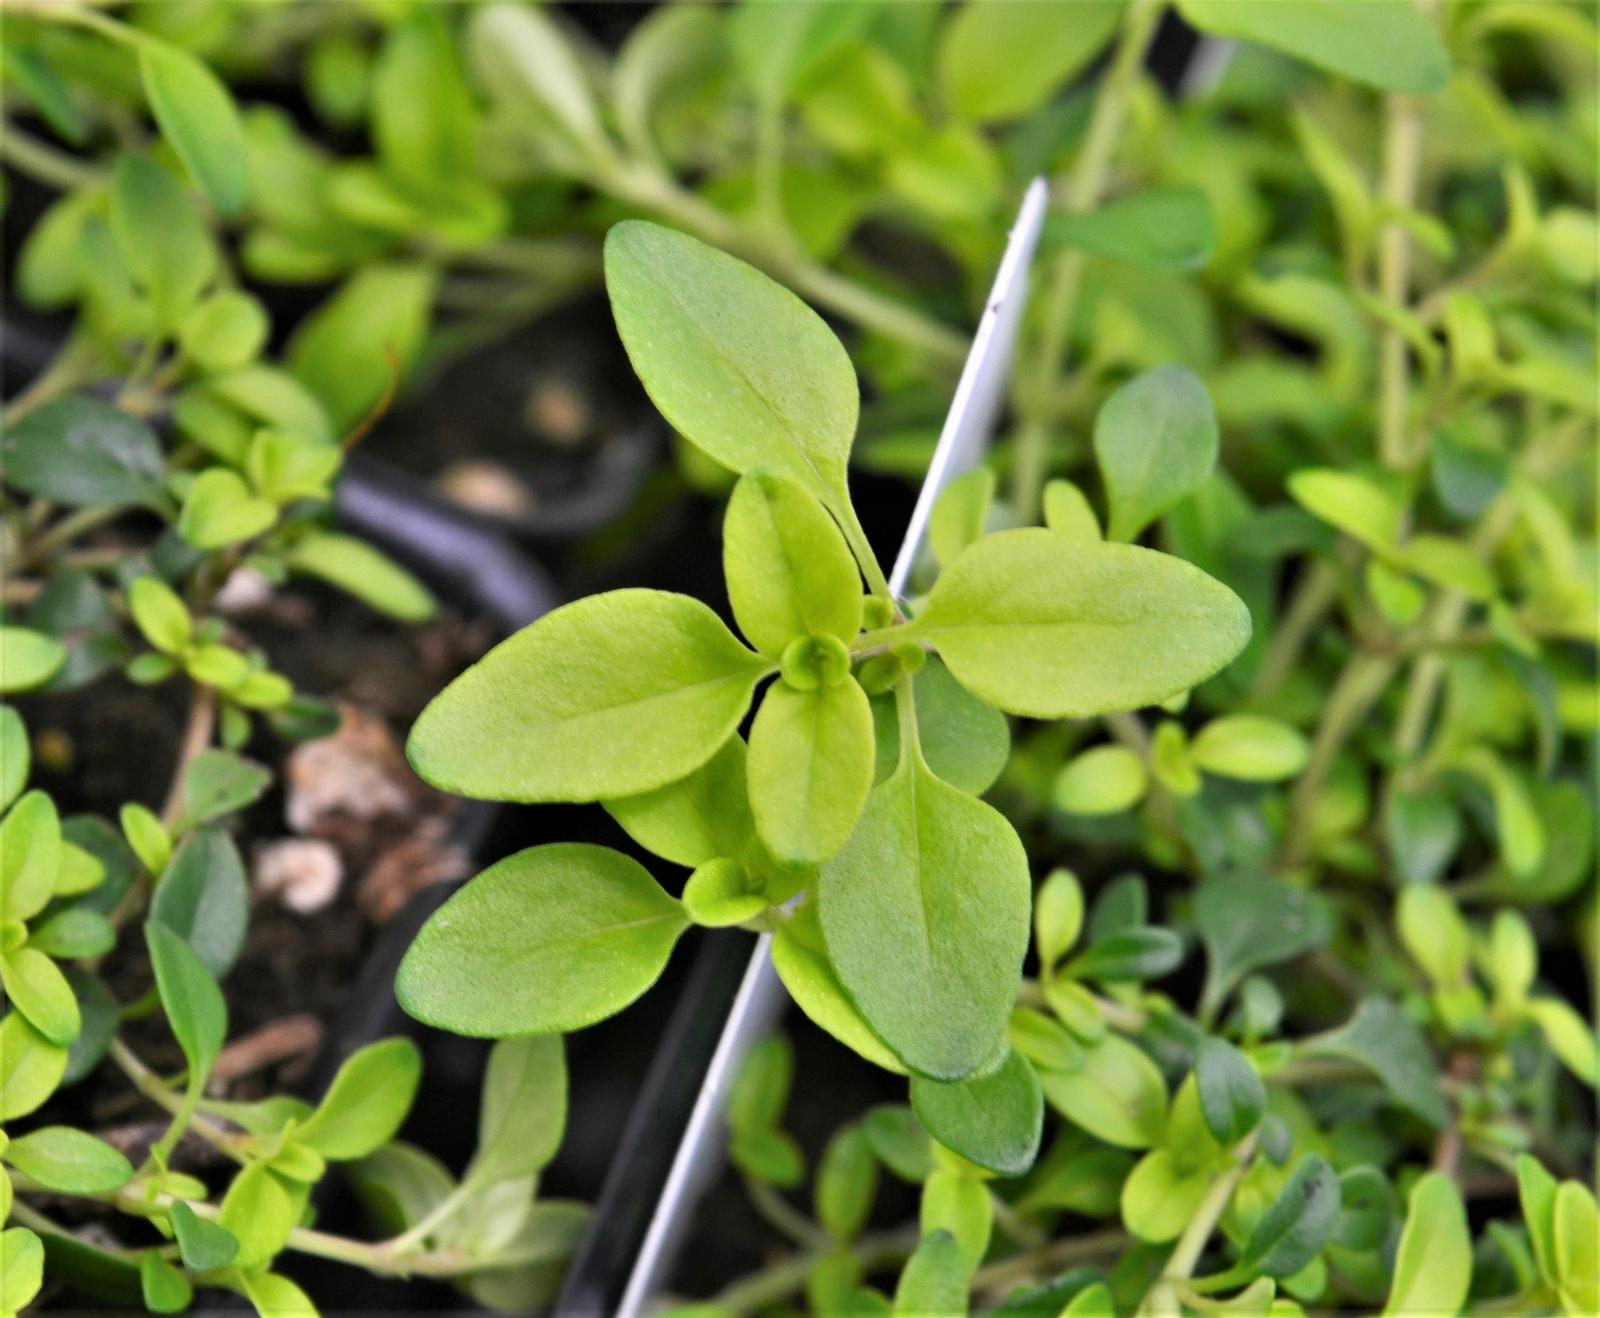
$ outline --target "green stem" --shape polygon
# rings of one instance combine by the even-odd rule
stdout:
[[[834,1252],[848,1252],[854,1255],[866,1274],[903,1261],[915,1251],[921,1232],[913,1225],[901,1229],[864,1236],[848,1247],[830,1244],[826,1247],[794,1255],[758,1273],[729,1285],[709,1301],[709,1307],[717,1312],[737,1314],[763,1309],[801,1291],[816,1264]]]
[[[393,1253],[399,1255],[422,1245],[430,1234],[435,1231],[464,1205],[475,1191],[468,1183],[462,1182],[416,1223],[402,1234],[387,1242],[387,1248]]]
[[[971,1287],[975,1293],[997,1293],[1075,1265],[1091,1261],[1123,1250],[1131,1242],[1128,1234],[1120,1229],[1113,1228],[1082,1235],[1076,1235],[1003,1259],[979,1269],[972,1278]]]
[[[1334,565],[1320,558],[1311,563],[1298,583],[1288,607],[1276,625],[1252,687],[1252,701],[1264,701],[1274,695],[1293,671],[1309,639],[1337,600],[1339,592],[1339,571]]]
[[[194,1112],[199,1096],[191,1104],[187,1095],[180,1099],[128,1047],[120,1038],[113,1037],[108,1049],[108,1055],[141,1094],[174,1117],[174,1125],[187,1106],[189,1114],[184,1119],[195,1133],[229,1157],[242,1164],[245,1160],[236,1147],[234,1138],[219,1126]]]
[[[0,156],[21,172],[46,185],[63,191],[102,186],[109,177],[102,171],[52,147],[17,128],[10,121],[0,123]]]
[[[1024,419],[1016,440],[1011,491],[1013,504],[1023,525],[1035,521],[1048,464],[1049,423],[1040,412],[1066,366],[1073,317],[1085,261],[1081,249],[1065,249],[1055,254],[1048,271],[1039,335],[1024,374]],[[1131,0],[1111,63],[1100,83],[1083,145],[1062,189],[1061,206],[1069,214],[1084,213],[1098,204],[1105,190],[1113,154],[1131,96],[1164,7],[1164,0]]]
[[[746,1176],[746,1190],[752,1204],[767,1222],[795,1243],[813,1250],[827,1248],[832,1242],[832,1236],[792,1207],[773,1186]]]
[[[1251,1162],[1258,1136],[1252,1133],[1235,1150],[1233,1164],[1213,1182],[1179,1239],[1161,1274],[1146,1296],[1138,1311],[1140,1317],[1176,1316],[1182,1312],[1177,1290],[1191,1275],[1220,1219]]]

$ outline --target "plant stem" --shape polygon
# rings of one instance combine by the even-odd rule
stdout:
[[[1064,249],[1056,254],[1049,268],[1036,347],[1024,375],[1025,392],[1021,398],[1026,410],[1016,442],[1011,486],[1012,502],[1022,523],[1034,522],[1048,463],[1049,424],[1041,412],[1057,378],[1065,371],[1072,321],[1085,262],[1082,250]],[[1084,213],[1098,204],[1104,192],[1115,147],[1130,98],[1164,7],[1164,0],[1130,0],[1115,53],[1099,87],[1081,150],[1063,185],[1061,207],[1069,214]]]
[[[113,1037],[108,1049],[108,1055],[141,1094],[175,1117],[180,1114],[188,1100],[179,1098],[131,1050],[120,1038]],[[220,1151],[241,1164],[245,1161],[230,1134],[205,1117],[193,1114],[192,1107],[188,1127]]]
[[[1337,600],[1339,591],[1339,571],[1333,564],[1319,558],[1309,565],[1297,585],[1287,608],[1278,621],[1252,687],[1252,701],[1263,701],[1275,694],[1293,671],[1308,640]]]
[[[216,697],[213,688],[196,684],[184,737],[161,815],[162,822],[169,832],[174,831],[181,819],[184,807],[183,786],[187,770],[192,761],[209,746],[214,729],[216,713]]]
[[[746,1190],[752,1204],[766,1221],[785,1236],[803,1247],[822,1250],[832,1243],[832,1236],[791,1206],[773,1186],[746,1176],[745,1181]]]
[[[1031,1281],[1044,1274],[1119,1251],[1129,1244],[1129,1235],[1121,1229],[1112,1228],[1055,1241],[985,1266],[974,1274],[971,1285],[974,1292],[994,1292]]]
[[[1138,1315],[1154,1317],[1181,1314],[1177,1288],[1190,1277],[1219,1221],[1252,1160],[1258,1136],[1253,1133],[1244,1140],[1235,1151],[1233,1164],[1214,1181],[1180,1237],[1165,1267],[1138,1310]]]
[[[102,185],[108,177],[104,172],[50,146],[19,129],[9,121],[0,124],[0,157],[23,173],[44,184],[65,191]]]
[[[23,566],[38,563],[88,532],[117,518],[125,509],[121,507],[91,507],[80,509],[63,517],[35,539],[23,558]]]
[[[708,1305],[717,1311],[738,1314],[766,1307],[802,1290],[811,1271],[821,1259],[838,1250],[854,1254],[865,1274],[902,1261],[914,1251],[920,1238],[920,1230],[913,1225],[865,1236],[847,1247],[833,1245],[794,1255],[758,1273],[731,1284],[712,1298]]]

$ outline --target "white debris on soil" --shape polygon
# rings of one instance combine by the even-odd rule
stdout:
[[[472,510],[498,516],[515,517],[529,512],[534,502],[531,491],[506,468],[496,463],[483,460],[463,460],[448,467],[437,480],[441,490],[454,501]]]
[[[424,789],[412,773],[395,738],[382,718],[345,704],[340,725],[332,735],[297,746],[287,763],[286,819],[290,828],[298,834],[348,840],[352,832],[367,835],[372,824],[388,818],[404,818],[413,812]]]
[[[244,564],[231,572],[213,599],[214,608],[224,616],[240,617],[258,613],[267,609],[274,599],[275,587],[263,574],[254,568]]]
[[[330,842],[313,838],[285,838],[263,845],[254,855],[253,888],[260,897],[275,897],[285,906],[302,914],[312,913],[328,906],[338,894],[344,877],[344,866],[337,849]]]

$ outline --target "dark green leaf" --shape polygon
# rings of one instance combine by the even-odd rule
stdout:
[[[1298,1165],[1284,1188],[1256,1224],[1241,1254],[1240,1267],[1282,1280],[1298,1272],[1314,1259],[1333,1231],[1340,1207],[1340,1182],[1330,1166],[1316,1155],[1307,1155]]]
[[[172,1204],[169,1214],[185,1266],[197,1272],[210,1271],[228,1266],[238,1255],[239,1243],[230,1231],[215,1222],[199,1217],[188,1204],[180,1200]]]
[[[1368,997],[1343,1027],[1308,1041],[1303,1047],[1308,1054],[1344,1057],[1369,1067],[1397,1100],[1435,1128],[1444,1128],[1450,1115],[1439,1088],[1439,1069],[1423,1033],[1406,1014],[1385,997]]]
[[[190,763],[183,778],[182,795],[184,825],[191,828],[239,811],[253,803],[271,783],[271,772],[260,765],[227,750],[209,749],[200,753]]]
[[[151,919],[144,928],[160,998],[173,1033],[189,1064],[189,1084],[193,1089],[202,1086],[224,1044],[227,1028],[227,1008],[215,980],[180,936]]]
[[[1266,1103],[1265,1088],[1257,1071],[1235,1047],[1220,1038],[1208,1037],[1202,1044],[1196,1056],[1195,1072],[1201,1109],[1207,1126],[1220,1144],[1232,1146],[1254,1129],[1261,1119]]]
[[[1194,897],[1194,920],[1208,957],[1204,1003],[1219,1004],[1240,978],[1254,970],[1285,961],[1324,945],[1331,935],[1331,916],[1325,898],[1276,880],[1238,875],[1212,877],[1201,884]]]
[[[1210,259],[1216,239],[1212,209],[1203,189],[1190,185],[1155,187],[1111,202],[1095,210],[1080,214],[1057,214],[1047,219],[1044,231],[1045,242],[1056,242],[1104,256],[1162,269],[1184,271],[1202,268]]]
[[[86,396],[71,396],[46,404],[7,428],[3,449],[5,482],[38,498],[74,508],[160,503],[164,464],[158,439],[146,424],[103,401]]]
[[[1082,953],[1070,961],[1064,972],[1075,977],[1111,981],[1156,979],[1168,974],[1181,963],[1183,956],[1182,940],[1171,930],[1160,927],[1146,927],[1118,931],[1094,942]]]
[[[242,949],[249,918],[249,891],[243,865],[232,839],[218,828],[200,828],[185,840],[174,854],[154,893],[150,909],[151,916],[184,939],[212,975],[220,978],[232,967]]]
[[[910,1086],[911,1105],[920,1123],[940,1143],[978,1165],[1005,1177],[1020,1176],[1028,1171],[1037,1156],[1042,1134],[1043,1098],[1038,1077],[1029,1061],[1012,1047],[999,1068],[972,1079],[947,1084],[913,1075]]]

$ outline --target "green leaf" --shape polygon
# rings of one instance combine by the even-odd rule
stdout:
[[[1098,517],[1080,487],[1064,478],[1048,481],[1043,492],[1043,514],[1046,528],[1070,538],[1094,542],[1103,538]]]
[[[141,865],[152,878],[160,878],[165,871],[172,855],[172,839],[156,814],[147,807],[139,803],[129,802],[122,807],[119,816],[123,836]]]
[[[1107,535],[1110,540],[1131,541],[1150,523],[1207,481],[1215,466],[1220,442],[1216,415],[1204,383],[1187,367],[1174,365],[1148,370],[1117,389],[1101,406],[1094,424],[1094,449],[1107,492],[1110,514]]]
[[[1395,1098],[1436,1129],[1446,1127],[1451,1116],[1439,1089],[1439,1068],[1420,1028],[1399,1008],[1386,998],[1375,996],[1365,1000],[1348,1022],[1337,1030],[1308,1040],[1302,1047],[1306,1054],[1335,1056],[1357,1061],[1371,1069]]]
[[[992,1235],[994,1216],[994,1202],[987,1187],[982,1180],[963,1169],[959,1171],[938,1166],[924,1183],[919,1216],[921,1229],[925,1233],[946,1229],[954,1236],[961,1249],[965,1269],[970,1273],[986,1254]]]
[[[163,461],[159,440],[148,425],[104,401],[87,396],[70,396],[47,403],[6,428],[3,447],[5,483],[38,498],[70,507],[112,507],[124,505],[158,505],[162,499]]]
[[[744,740],[735,734],[703,765],[684,778],[643,794],[603,801],[606,810],[636,842],[653,853],[676,864],[694,868],[716,859],[743,855],[753,835],[754,824],[749,810],[746,777],[747,752]]]
[[[875,1030],[910,1069],[937,1079],[957,1081],[993,1059],[1012,1007],[1029,933],[1030,884],[1026,857],[1013,829],[997,811],[935,778],[914,748],[908,748],[895,775],[874,791],[847,845],[820,870],[818,905],[829,958],[852,999]],[[891,940],[882,937],[890,928],[900,932]]]
[[[1117,982],[1158,978],[1169,973],[1181,963],[1183,956],[1182,940],[1170,929],[1159,927],[1142,927],[1116,931],[1093,941],[1090,946],[1067,964],[1063,972],[1073,977]]]
[[[957,680],[982,699],[1009,712],[1044,718],[1083,717],[1157,703],[1208,678],[1238,653],[1250,636],[1250,615],[1243,603],[1226,587],[1181,560],[1134,546],[1081,543],[1040,528],[994,534],[971,546],[941,574],[921,615],[904,629],[905,638],[932,642]]]
[[[27,1306],[39,1292],[43,1282],[44,1252],[40,1239],[34,1232],[22,1227],[13,1227],[0,1232],[0,1301],[7,1305],[7,1312],[16,1312]]]
[[[280,1251],[298,1221],[299,1211],[289,1188],[268,1163],[259,1161],[246,1166],[234,1179],[223,1199],[218,1223],[238,1241],[238,1253],[234,1264],[241,1269],[255,1269],[267,1265]]]
[[[961,1246],[948,1230],[936,1230],[924,1236],[903,1270],[895,1293],[894,1312],[912,1318],[925,1318],[929,1315],[964,1315],[968,1312],[967,1267]]]
[[[1556,1192],[1553,1212],[1554,1258],[1560,1293],[1568,1313],[1579,1314],[1600,1311],[1600,1217],[1593,1194],[1579,1181],[1569,1180],[1562,1183]]]
[[[847,508],[846,469],[860,405],[854,372],[845,350],[821,319],[793,294],[752,267],[683,234],[644,221],[626,221],[611,228],[605,243],[606,282],[618,328],[634,368],[656,406],[674,428],[720,463],[742,474],[763,469],[798,480],[836,513]],[[790,7],[782,4],[769,12],[780,15]]]
[[[830,635],[849,642],[861,628],[863,602],[861,577],[841,532],[820,502],[803,484],[784,476],[760,473],[743,476],[735,487],[724,521],[724,567],[734,616],[751,645],[770,658],[779,659],[789,642],[799,637]]]
[[[783,103],[844,44],[861,31],[871,12],[871,6],[856,0],[778,0],[744,0],[733,11],[728,24],[728,39],[736,64],[760,100],[775,104]]]
[[[1395,1316],[1436,1313],[1459,1313],[1467,1298],[1472,1274],[1472,1244],[1466,1213],[1459,1191],[1447,1175],[1432,1171],[1418,1181],[1412,1191],[1406,1220],[1395,1259],[1393,1277],[1383,1314]]]
[[[1057,868],[1048,876],[1037,892],[1034,907],[1035,938],[1040,961],[1047,968],[1052,967],[1076,942],[1083,923],[1084,903],[1081,885],[1075,875],[1067,869]]]
[[[1574,1074],[1591,1087],[1600,1086],[1600,1054],[1593,1025],[1567,1002],[1557,998],[1533,997],[1528,1000],[1525,1007],[1527,1014],[1539,1025],[1551,1049]]]
[[[184,316],[178,328],[179,345],[187,356],[207,372],[228,371],[246,366],[257,358],[266,342],[271,327],[267,313],[258,299],[238,289],[223,289],[203,299]]]
[[[439,605],[429,590],[417,578],[365,541],[337,533],[316,531],[297,540],[286,558],[289,570],[311,576],[336,586],[379,612],[405,623],[417,624],[432,619]]]
[[[605,150],[606,138],[584,62],[558,24],[540,10],[509,4],[490,4],[470,20],[467,39],[474,67],[499,100],[531,110],[536,121],[552,118],[576,143],[591,150]]]
[[[794,1062],[792,1046],[782,1034],[772,1033],[767,1035],[752,1046],[740,1066],[728,1099],[728,1125],[735,1130],[772,1129],[780,1123],[792,1089]]]
[[[748,1127],[735,1130],[729,1147],[730,1157],[740,1172],[756,1181],[785,1189],[793,1189],[803,1181],[805,1173],[805,1157],[797,1142],[785,1132],[775,1128],[761,1127]]]
[[[412,728],[406,751],[419,776],[445,790],[472,797],[518,801],[587,800],[631,795],[661,787],[698,769],[734,733],[767,666],[738,642],[708,607],[685,596],[646,590],[620,590],[574,602],[556,610],[498,645],[434,699]]]
[[[27,921],[43,909],[53,894],[62,863],[62,842],[60,821],[53,800],[42,791],[34,790],[24,795],[0,821],[0,919],[8,921]]]
[[[133,1178],[133,1169],[127,1158],[115,1148],[85,1131],[63,1126],[51,1126],[31,1131],[8,1142],[3,1155],[7,1163],[47,1189],[73,1195],[94,1196],[110,1194],[126,1185]]]
[[[183,1273],[152,1250],[141,1255],[139,1261],[140,1290],[145,1307],[151,1312],[161,1314],[182,1313],[193,1301],[193,1287]]]
[[[317,1318],[318,1311],[312,1301],[297,1284],[283,1276],[268,1272],[246,1275],[241,1282],[241,1286],[260,1318]]]
[[[1196,1052],[1195,1071],[1200,1106],[1207,1127],[1221,1145],[1232,1147],[1259,1124],[1266,1107],[1266,1092],[1259,1073],[1236,1047],[1221,1038],[1207,1037]]]
[[[202,1087],[222,1047],[227,1031],[227,1008],[215,980],[181,936],[153,920],[145,923],[145,933],[160,999],[173,1033],[189,1065],[188,1083],[192,1090]]]
[[[933,1170],[933,1148],[930,1139],[917,1122],[908,1105],[884,1104],[871,1108],[862,1119],[862,1127],[879,1161],[901,1180],[914,1185],[922,1183]]]
[[[1451,897],[1438,887],[1413,884],[1402,890],[1397,901],[1395,919],[1402,943],[1437,987],[1450,988],[1461,986],[1467,979],[1471,949],[1471,937],[1459,908]]]
[[[1257,715],[1237,714],[1214,719],[1202,728],[1190,744],[1190,754],[1195,764],[1204,771],[1245,781],[1272,782],[1296,777],[1309,761],[1310,745],[1305,736],[1292,726],[1279,720]]]
[[[191,761],[184,775],[181,794],[183,828],[193,828],[244,809],[258,799],[271,783],[271,773],[266,768],[231,751],[213,748],[203,751]]]
[[[1332,1234],[1341,1204],[1340,1182],[1330,1166],[1317,1155],[1308,1155],[1302,1159],[1280,1193],[1257,1222],[1242,1251],[1239,1267],[1281,1280],[1292,1276],[1311,1263]]]
[[[347,1161],[366,1156],[393,1138],[409,1111],[421,1076],[421,1057],[416,1045],[406,1038],[392,1038],[363,1047],[343,1062],[319,1106],[294,1132],[295,1141],[305,1144],[330,1161]]]
[[[567,1074],[561,1037],[545,1036],[503,1040],[493,1046],[485,1072],[476,1150],[463,1178],[463,1184],[486,1186],[536,1175],[547,1165],[559,1147],[567,1116]]]
[[[1046,1100],[1068,1119],[1105,1142],[1124,1148],[1148,1148],[1161,1141],[1167,1110],[1166,1086],[1160,1071],[1141,1049],[1119,1036],[1109,1033],[1084,1049],[1084,1066],[1077,1071],[1043,1073],[1040,1078]]]
[[[1216,876],[1204,881],[1194,895],[1194,920],[1207,956],[1207,980],[1202,1002],[1219,1005],[1237,982],[1252,971],[1290,959],[1325,945],[1331,935],[1332,915],[1325,898],[1276,880],[1242,875]]]
[[[1148,776],[1144,762],[1139,756],[1123,746],[1108,744],[1094,747],[1073,757],[1058,774],[1051,789],[1051,801],[1066,813],[1087,816],[1114,814],[1130,809],[1143,798],[1148,784]]]
[[[1398,1197],[1387,1175],[1377,1167],[1363,1165],[1348,1168],[1339,1175],[1340,1209],[1330,1241],[1346,1249],[1364,1251],[1379,1248],[1389,1236],[1391,1225],[1398,1209]]]
[[[232,1263],[239,1253],[239,1241],[225,1227],[198,1216],[188,1203],[179,1200],[170,1205],[169,1216],[185,1267],[198,1272],[207,1272],[225,1267]]]
[[[427,921],[400,965],[395,993],[407,1012],[431,1025],[480,1038],[564,1031],[579,1029],[623,1009],[656,981],[687,922],[681,908],[636,862],[607,848],[581,844],[555,844],[522,851],[489,868],[455,894]]]
[[[67,649],[52,636],[25,628],[0,625],[0,693],[30,690],[44,684],[62,668],[68,657]]]
[[[1193,27],[1217,36],[1252,41],[1355,81],[1393,92],[1433,92],[1442,89],[1451,72],[1450,58],[1431,21],[1412,0],[1364,0],[1356,5],[1337,0],[1275,0],[1270,4],[1241,4],[1226,0],[1178,0],[1178,10]]]
[[[232,967],[242,950],[249,919],[249,889],[242,862],[232,839],[218,828],[202,828],[193,833],[178,849],[154,892],[149,916],[182,937],[212,975],[220,978]]]
[[[421,265],[365,264],[297,328],[288,347],[288,361],[295,376],[324,404],[335,431],[347,431],[360,422],[405,378],[420,354],[427,333],[437,275]]]
[[[9,705],[0,705],[0,815],[8,810],[20,795],[27,781],[31,766],[31,747],[26,727],[19,713]]]
[[[250,190],[248,150],[241,122],[231,96],[216,76],[195,56],[166,42],[144,37],[139,46],[140,75],[152,115],[198,188],[205,194],[213,207],[224,216],[234,216],[245,206]]]
[[[1215,225],[1209,199],[1200,187],[1185,184],[1160,186],[1117,199],[1089,212],[1057,214],[1047,218],[1042,236],[1047,244],[1056,243],[1106,257],[1163,270],[1190,271],[1204,267],[1211,258],[1216,242]]]
[[[60,1082],[67,1066],[68,1050],[45,1039],[20,1012],[12,1011],[0,1020],[0,1121],[9,1121],[33,1112],[49,1098]]]
[[[178,522],[178,532],[186,542],[198,549],[213,550],[250,539],[270,529],[277,521],[279,510],[272,501],[253,494],[244,480],[236,471],[214,466],[202,472],[191,485],[185,498]]]
[[[708,927],[724,927],[740,924],[762,913],[770,903],[759,880],[739,861],[723,857],[708,861],[696,868],[685,883],[681,898],[685,909],[694,923]]]
[[[910,678],[916,705],[919,743],[928,766],[938,777],[972,795],[981,795],[996,781],[1009,759],[1011,747],[1010,727],[1006,716],[973,695],[952,676],[945,664],[935,656],[928,659]],[[872,700],[877,740],[876,781],[885,780],[900,763],[899,730],[893,697],[887,694]]]
[[[927,534],[929,547],[938,563],[951,563],[966,546],[984,536],[996,486],[996,477],[990,468],[980,467],[953,479],[938,496],[929,518]]]
[[[44,952],[25,946],[0,955],[0,982],[12,1003],[47,1040],[62,1046],[69,1045],[77,1036],[81,1028],[81,1018],[76,999],[58,966]]]
[[[1135,1166],[1122,1186],[1119,1203],[1122,1219],[1130,1233],[1145,1243],[1160,1244],[1176,1239],[1200,1206],[1212,1181],[1212,1173],[1206,1166],[1186,1167],[1172,1148],[1161,1147],[1151,1150]]]
[[[1303,468],[1289,476],[1287,483],[1290,494],[1306,510],[1369,548],[1382,553],[1397,552],[1405,516],[1405,508],[1388,489],[1358,473],[1316,468]]]
[[[100,956],[110,951],[116,944],[116,928],[100,912],[74,907],[69,907],[60,911],[30,933],[27,945],[56,960],[74,960]]]
[[[110,206],[110,225],[128,270],[151,299],[159,325],[170,332],[195,302],[215,271],[216,256],[206,229],[179,182],[165,169],[142,156],[122,155],[114,170]]]
[[[870,1216],[878,1184],[878,1165],[865,1131],[860,1125],[849,1125],[837,1131],[826,1147],[817,1170],[814,1194],[817,1220],[840,1243],[848,1242],[858,1236]]]
[[[997,1069],[956,1083],[944,1083],[913,1075],[910,1085],[910,1102],[919,1122],[942,1145],[981,1167],[1005,1177],[1023,1176],[1035,1163],[1042,1135],[1043,1097],[1039,1079],[1031,1064],[1013,1047]]]
[[[188,607],[177,593],[161,579],[152,575],[142,575],[133,580],[128,592],[130,609],[134,620],[147,641],[161,653],[178,655],[187,647],[191,638],[193,626]]]
[[[1121,0],[1077,0],[1070,12],[1043,5],[1006,3],[1002,0],[969,0],[945,26],[938,53],[938,70],[945,93],[960,114],[983,122],[1016,119],[1036,109],[1085,68],[1110,41],[1117,28],[1124,7]]]
[[[378,156],[389,175],[421,187],[436,187],[471,170],[475,109],[461,67],[453,34],[438,12],[416,7],[390,29],[373,67],[370,95],[372,135]]]
[[[897,1074],[905,1074],[905,1067],[863,1017],[846,992],[828,958],[814,902],[803,906],[774,935],[771,951],[775,971],[799,1007],[812,1022],[874,1064]]]
[[[838,684],[807,691],[796,690],[785,681],[774,682],[764,698],[751,728],[748,765],[750,803],[760,838],[778,860],[796,864],[818,864],[837,852],[850,836],[873,788],[874,752],[873,719],[867,696],[848,672]]]

